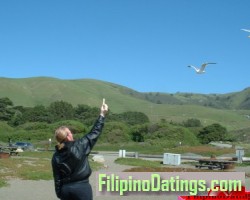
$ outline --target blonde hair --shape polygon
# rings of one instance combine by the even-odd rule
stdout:
[[[63,143],[61,142],[65,141],[66,138],[69,132],[68,126],[67,128],[66,126],[62,126],[58,128],[55,130],[55,137],[58,143]]]

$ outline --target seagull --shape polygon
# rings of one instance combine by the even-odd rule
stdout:
[[[195,67],[195,66],[190,65],[187,67],[193,68],[196,72],[197,74],[201,74],[205,73],[205,67],[209,64],[215,64],[217,63],[208,62],[207,63],[203,63],[200,68]]]
[[[250,30],[246,29],[240,29],[246,32],[250,32]],[[249,38],[250,36],[250,35],[248,36]]]

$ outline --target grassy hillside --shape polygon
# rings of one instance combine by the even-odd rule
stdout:
[[[241,92],[223,95],[182,94],[144,93],[140,93],[131,89],[112,83],[96,80],[87,79],[73,80],[63,80],[45,77],[37,77],[33,78],[16,79],[4,78],[0,78],[0,98],[7,97],[13,101],[14,105],[33,106],[41,104],[46,106],[55,101],[62,100],[69,102],[75,106],[78,104],[85,104],[91,106],[99,107],[102,99],[105,98],[112,112],[117,113],[128,111],[136,111],[143,112],[148,115],[151,121],[157,121],[165,118],[168,121],[181,122],[189,118],[193,118],[200,119],[203,125],[208,125],[212,123],[220,123],[230,130],[235,130],[250,127],[249,118],[245,117],[245,116],[250,114],[250,110],[226,109],[219,109],[210,107],[207,105],[203,106],[202,102],[208,101],[219,105],[226,104],[230,109],[232,104],[235,107],[240,107],[240,105],[247,105],[250,89],[247,89]],[[223,102],[219,100],[223,98]]]

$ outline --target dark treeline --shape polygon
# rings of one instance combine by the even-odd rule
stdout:
[[[68,120],[74,120],[81,121],[83,124],[90,125],[95,121],[99,113],[99,108],[93,107],[87,106],[89,105],[80,104],[74,107],[68,102],[64,101],[57,101],[53,102],[47,107],[41,105],[37,105],[33,107],[14,106],[12,101],[6,97],[4,98],[0,98],[0,121],[7,121],[8,124],[13,127],[16,127],[25,123],[30,122],[39,122],[54,123],[59,121]],[[143,113],[139,112],[126,112],[119,114],[115,114],[110,111],[109,114],[108,121],[121,121],[131,125],[141,124],[149,122],[149,118]]]
[[[188,119],[182,123],[167,122],[166,120],[162,119],[157,123],[150,123],[148,116],[141,112],[136,112],[130,111],[117,114],[109,111],[106,120],[105,128],[100,139],[103,143],[119,143],[132,141],[135,142],[147,142],[148,144],[166,147],[175,146],[176,144],[191,145],[202,143],[208,143],[212,141],[216,141],[231,140],[227,133],[226,129],[219,124],[213,124],[203,128],[199,119]],[[30,139],[38,141],[51,137],[55,128],[61,125],[68,125],[77,136],[77,133],[84,133],[94,122],[99,114],[99,108],[81,104],[74,107],[69,102],[61,101],[52,102],[49,106],[37,105],[33,107],[15,106],[9,98],[5,97],[6,98],[0,98],[0,123],[1,121],[13,128],[3,128],[4,124],[1,125],[0,130],[1,133],[0,140],[5,141],[10,137],[14,140]]]

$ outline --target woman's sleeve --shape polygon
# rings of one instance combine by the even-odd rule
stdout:
[[[55,159],[53,156],[52,160],[52,164],[53,174],[54,180],[55,192],[58,198],[61,198],[61,187],[62,187],[60,179],[60,174],[58,169],[57,169],[55,160],[53,159]]]
[[[104,119],[104,117],[100,115],[93,126],[90,132],[78,141],[82,144],[85,152],[85,155],[88,155],[94,146],[98,139],[101,134],[104,124],[105,117]]]

